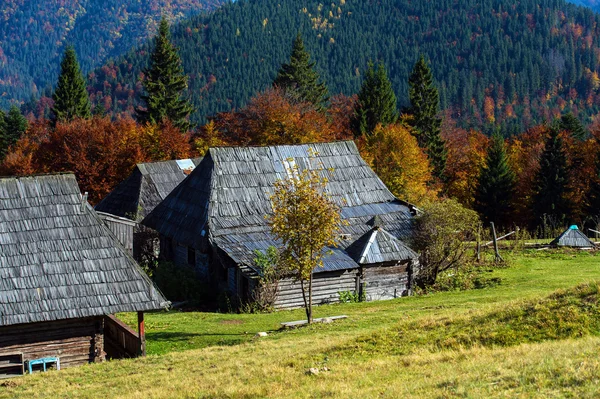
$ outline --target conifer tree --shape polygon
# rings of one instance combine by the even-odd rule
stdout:
[[[420,145],[427,153],[434,168],[434,175],[442,180],[446,166],[447,150],[445,144],[441,136],[441,118],[436,117],[439,111],[439,93],[433,82],[433,75],[423,56],[421,56],[415,65],[409,79],[409,98],[411,105],[409,112],[413,117],[411,123]]]
[[[566,155],[563,146],[563,141],[560,135],[560,131],[557,126],[553,126],[550,131],[545,143],[545,147],[540,160],[540,167],[537,173],[535,183],[535,194],[533,200],[533,212],[536,222],[540,223],[545,218],[551,218],[556,222],[561,222],[566,218],[570,211],[570,207],[566,197],[568,189],[569,176],[568,172]]]
[[[315,62],[310,62],[310,55],[305,49],[302,37],[299,33],[294,41],[289,63],[281,66],[275,79],[272,86],[278,87],[299,100],[305,102],[309,102],[313,104],[321,111],[328,99],[328,90],[325,83],[320,81],[320,77],[318,73],[315,69]]]
[[[21,113],[19,109],[16,105],[12,105],[8,113],[5,118],[5,134],[7,142],[7,147],[13,145],[20,139],[23,134],[27,129],[28,125],[28,121]]]
[[[363,135],[371,135],[378,125],[386,126],[394,123],[398,120],[397,100],[383,63],[379,63],[377,67],[370,61],[359,94],[352,123],[356,137]]]
[[[89,118],[91,115],[91,108],[85,80],[81,72],[74,48],[72,46],[68,46],[65,51],[61,65],[61,70],[56,89],[53,95],[54,105],[52,109],[53,117],[53,121],[71,121],[76,118]]]
[[[587,205],[586,209],[588,216],[596,217],[600,216],[600,150],[596,152],[595,172],[593,178],[590,183],[590,186],[586,195],[586,201]]]
[[[188,79],[184,72],[177,48],[171,43],[169,25],[165,18],[160,21],[159,31],[154,40],[154,47],[150,59],[150,67],[144,71],[146,77],[142,84],[146,93],[140,97],[147,104],[145,109],[136,109],[137,119],[142,123],[158,124],[168,120],[175,126],[185,132],[190,128],[189,116],[194,110],[193,105],[182,95],[188,86]]]
[[[499,226],[506,226],[511,222],[510,218],[513,208],[512,200],[514,195],[516,183],[516,176],[509,164],[507,158],[504,140],[499,134],[495,134],[492,139],[492,142],[487,152],[485,165],[481,168],[475,199],[475,207],[481,216],[483,221],[487,223],[492,222]]]
[[[568,131],[571,135],[574,138],[581,141],[585,140],[588,134],[582,123],[570,112],[561,117],[559,124],[560,129]]]

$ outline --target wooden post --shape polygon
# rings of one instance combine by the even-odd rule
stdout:
[[[145,333],[144,312],[138,312],[138,331],[140,347],[140,356],[146,356],[146,348]]]
[[[481,261],[481,224],[480,224],[478,229],[477,238],[476,258],[477,263],[480,263]]]
[[[498,262],[502,262],[503,260],[499,252],[498,247],[497,237],[494,223],[492,221],[491,223],[492,231],[493,235],[493,239],[495,254],[495,261]]]

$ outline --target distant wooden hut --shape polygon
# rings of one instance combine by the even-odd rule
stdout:
[[[338,248],[329,248],[330,254],[324,258],[324,266],[314,271],[314,298],[316,303],[339,302],[340,292],[364,293],[367,299],[391,298],[409,294],[412,286],[411,278],[417,263],[417,254],[402,241],[410,238],[414,207],[394,197],[360,156],[354,142],[333,143],[289,146],[212,148],[188,178],[182,183],[144,219],[143,224],[158,231],[161,238],[161,256],[176,263],[194,267],[202,277],[226,290],[241,301],[249,301],[259,273],[254,264],[255,250],[265,251],[268,247],[279,245],[271,235],[265,216],[272,213],[270,198],[275,180],[287,177],[291,166],[296,165],[300,168],[323,168],[329,180],[327,189],[332,198],[342,209],[342,216],[348,223],[343,228],[341,243]],[[275,306],[279,308],[292,308],[302,306],[303,302],[299,284],[288,278],[279,282],[279,291]]]
[[[588,238],[582,231],[577,228],[579,226],[573,225],[563,232],[561,235],[551,242],[551,246],[565,247],[580,248],[595,248],[595,243]]]
[[[133,172],[99,203],[95,206],[95,210],[101,213],[140,222],[146,216],[179,184],[189,175],[200,162],[202,158],[186,159],[137,164]],[[143,251],[151,250],[152,246],[153,235],[142,226],[129,224],[119,218],[111,218],[103,216],[104,221],[114,231],[120,231],[122,238],[126,240],[131,236],[131,246],[136,259],[141,260]],[[128,240],[122,243],[128,245]]]
[[[61,368],[103,360],[107,354],[112,357],[133,356],[144,353],[143,312],[167,307],[168,303],[114,235],[103,223],[81,193],[74,176],[69,174],[13,178],[0,178],[0,377],[21,374],[23,363],[43,358],[53,358],[60,361]],[[138,312],[140,332],[138,335],[110,315],[119,312]]]

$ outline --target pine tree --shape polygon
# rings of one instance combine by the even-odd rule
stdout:
[[[560,130],[555,126],[553,126],[545,143],[545,147],[540,160],[540,167],[537,173],[535,183],[535,194],[533,200],[533,213],[535,220],[539,223],[546,218],[552,218],[552,222],[562,222],[566,218],[570,211],[570,207],[566,197],[568,189],[569,176],[568,172],[566,155],[563,146],[563,141],[559,134]]]
[[[595,172],[588,191],[586,194],[586,201],[587,205],[586,209],[588,216],[596,217],[600,216],[600,150],[596,153]]]
[[[54,105],[52,109],[53,117],[53,121],[70,121],[76,118],[89,118],[91,115],[91,108],[85,80],[81,72],[74,48],[72,46],[68,46],[65,51],[61,65],[61,70],[56,89],[53,95]]]
[[[321,111],[328,99],[328,90],[325,83],[320,81],[320,77],[318,73],[315,69],[315,62],[310,62],[310,55],[305,49],[302,37],[299,33],[294,41],[289,63],[281,66],[275,79],[272,85],[282,89],[289,94],[301,101],[312,103]]]
[[[438,91],[434,84],[432,73],[423,56],[421,56],[415,65],[409,79],[409,98],[411,105],[409,112],[413,117],[411,124],[418,139],[420,145],[427,153],[434,168],[434,176],[442,179],[445,171],[447,154],[445,143],[441,137],[441,118],[436,117],[439,111],[439,96]]]
[[[571,135],[574,138],[581,141],[585,140],[588,134],[582,123],[570,112],[561,117],[559,124],[560,129],[568,131]]]
[[[6,122],[5,120],[6,116],[4,112],[0,109],[0,160],[2,160],[6,154],[9,145],[8,144],[8,138],[6,128]]]
[[[19,109],[16,105],[12,105],[8,113],[5,118],[5,130],[7,142],[7,147],[13,145],[20,139],[23,134],[27,129],[28,125],[28,121],[21,113]]]
[[[147,104],[145,109],[136,109],[137,119],[142,123],[158,124],[167,120],[184,132],[190,128],[189,115],[195,110],[190,102],[182,96],[188,85],[188,79],[184,72],[177,48],[171,43],[169,25],[165,18],[160,21],[159,31],[154,40],[154,48],[150,60],[150,67],[144,71],[146,77],[142,84],[146,93],[140,97]]]
[[[383,63],[379,63],[376,69],[372,62],[369,62],[358,98],[352,123],[356,137],[363,135],[371,135],[378,125],[386,126],[395,123],[398,119],[397,100]]]
[[[493,222],[497,225],[502,226],[506,226],[511,222],[510,217],[513,209],[513,205],[512,201],[514,196],[516,181],[516,175],[508,163],[504,141],[500,135],[497,134],[492,137],[492,142],[487,152],[485,165],[481,168],[475,199],[475,207],[485,222]]]

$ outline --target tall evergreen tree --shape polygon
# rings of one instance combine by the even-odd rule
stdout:
[[[569,203],[566,197],[568,189],[569,175],[567,165],[567,160],[559,128],[553,126],[550,131],[545,143],[545,147],[540,160],[540,167],[537,173],[535,183],[535,194],[533,200],[533,212],[536,223],[541,223],[544,217],[551,217],[556,222],[562,222],[568,216],[570,209]]]
[[[509,164],[506,153],[504,140],[499,134],[495,134],[492,139],[492,142],[487,152],[485,165],[481,168],[475,199],[475,207],[485,222],[493,222],[497,225],[502,226],[507,226],[511,221],[510,217],[513,209],[513,203],[516,181],[516,176]]]
[[[560,128],[569,132],[573,138],[582,141],[586,139],[588,135],[588,133],[582,123],[570,112],[561,117],[559,124]]]
[[[411,124],[418,139],[420,145],[427,153],[434,169],[434,175],[442,180],[445,171],[447,155],[447,151],[445,143],[441,137],[441,119],[437,115],[439,111],[439,95],[438,90],[434,85],[432,73],[423,56],[421,56],[415,65],[409,79],[409,98],[411,105],[409,112],[413,117]]]
[[[89,118],[91,115],[91,108],[85,80],[81,72],[74,48],[72,46],[68,46],[65,51],[61,65],[61,70],[56,89],[53,95],[54,105],[52,109],[53,117],[53,121],[70,121],[76,118]]]
[[[6,154],[6,152],[8,148],[8,140],[6,128],[5,113],[0,108],[0,160],[2,160]]]
[[[319,109],[323,108],[328,99],[328,90],[325,83],[320,81],[320,77],[318,73],[315,69],[315,62],[310,62],[310,54],[306,51],[302,37],[299,33],[294,41],[289,63],[281,66],[273,83],[274,86],[281,88],[286,92],[291,94],[300,101],[313,103]]]
[[[589,216],[596,217],[600,216],[600,150],[596,152],[595,172],[588,191],[586,194],[586,212]]]
[[[383,63],[379,63],[377,67],[371,62],[369,62],[358,98],[352,123],[355,131],[355,136],[369,135],[375,130],[376,126],[380,124],[384,126],[395,123],[398,118],[397,103],[397,99]]]
[[[8,113],[5,118],[5,130],[7,142],[7,147],[12,145],[16,143],[27,129],[28,125],[28,121],[21,113],[19,109],[16,105],[12,105]]]
[[[184,72],[178,50],[171,42],[169,25],[164,17],[160,23],[159,30],[154,40],[154,48],[151,55],[149,68],[144,71],[146,77],[143,83],[145,94],[140,97],[146,104],[146,109],[136,108],[137,119],[142,123],[150,123],[157,124],[168,120],[175,126],[185,132],[190,128],[189,115],[195,110],[190,102],[182,96],[188,85],[188,79]]]

